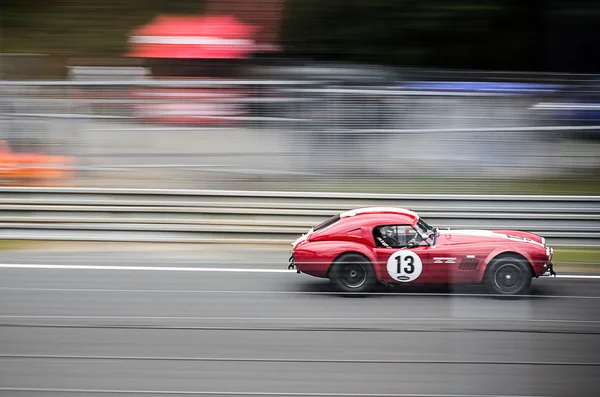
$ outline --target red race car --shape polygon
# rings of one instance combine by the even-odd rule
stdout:
[[[341,213],[328,219],[297,239],[293,244],[289,268],[315,277],[329,278],[338,291],[363,293],[372,291],[378,282],[388,286],[406,284],[462,284],[483,283],[493,294],[518,295],[527,291],[533,279],[547,273],[555,275],[552,262],[553,249],[547,246],[543,237],[527,232],[507,230],[441,230],[428,224],[415,212],[401,208],[373,207],[357,209]]]

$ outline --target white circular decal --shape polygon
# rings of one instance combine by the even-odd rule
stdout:
[[[391,277],[396,280],[402,282],[409,282],[418,278],[422,271],[422,262],[419,256],[414,252],[407,250],[399,250],[392,254],[387,261],[387,270]]]

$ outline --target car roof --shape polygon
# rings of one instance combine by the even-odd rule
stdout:
[[[408,209],[397,207],[363,207],[343,212],[340,214],[340,218],[346,218],[363,215],[373,215],[390,214],[406,216],[414,220],[419,218],[418,214]]]

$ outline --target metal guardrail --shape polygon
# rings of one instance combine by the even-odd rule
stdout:
[[[0,239],[175,242],[250,243],[288,244],[310,227],[341,211],[363,206],[397,206],[413,209],[434,226],[460,228],[513,229],[530,231],[546,237],[549,244],[556,246],[600,246],[600,196],[452,195],[413,195],[236,191],[59,188],[30,188],[8,187],[0,189]]]

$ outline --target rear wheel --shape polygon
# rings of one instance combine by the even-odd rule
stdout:
[[[532,274],[530,268],[526,262],[522,259],[514,257],[507,257],[492,261],[487,268],[484,281],[487,288],[492,293],[504,295],[518,295],[528,291],[532,280]]]
[[[357,254],[344,254],[333,264],[329,274],[330,280],[336,289],[342,292],[352,292],[363,293],[372,291],[377,283],[377,279],[372,265],[368,259],[361,255]]]

